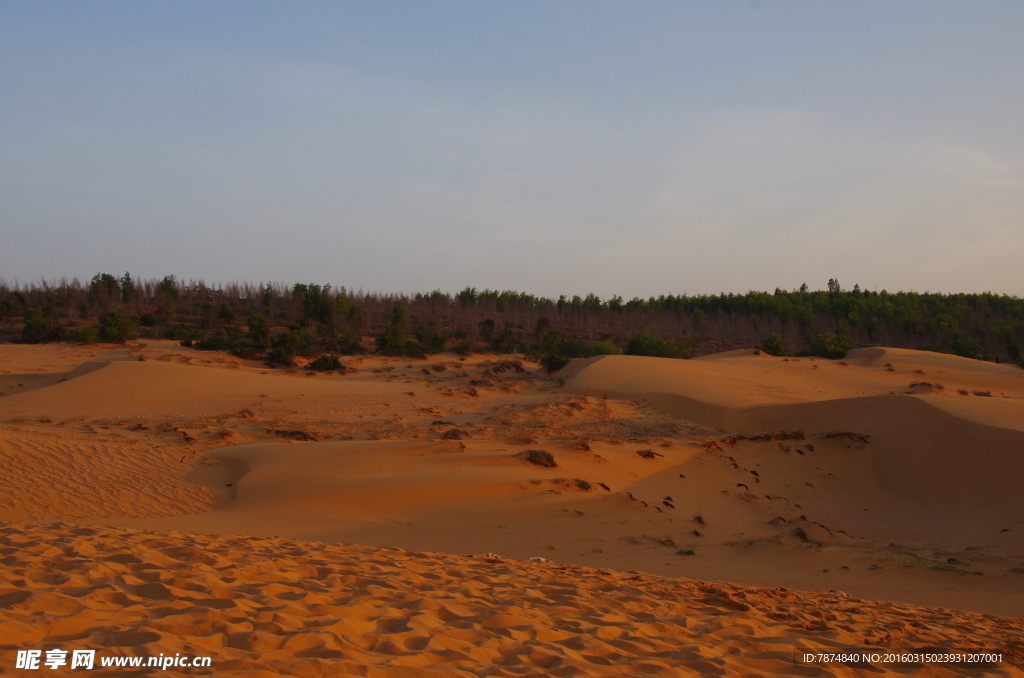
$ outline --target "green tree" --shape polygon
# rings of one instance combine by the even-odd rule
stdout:
[[[116,277],[107,273],[98,273],[92,278],[88,287],[88,295],[90,302],[96,305],[104,305],[113,299],[119,296],[119,283]]]
[[[642,331],[630,338],[625,353],[629,355],[649,356],[671,358],[684,358],[689,357],[691,346],[688,338],[678,342],[668,339],[654,337]]]
[[[136,291],[136,287],[135,283],[127,270],[120,280],[120,290],[122,302],[127,303],[133,299]]]
[[[589,352],[591,356],[604,355],[622,355],[624,351],[609,340],[598,340],[592,345]]]
[[[322,286],[314,284],[294,286],[297,292],[301,289],[301,302],[305,319],[325,324],[331,322],[336,304],[333,297],[330,284]]]
[[[433,323],[425,324],[420,323],[415,332],[416,339],[424,351],[431,353],[439,353],[443,351],[449,338],[446,333],[438,333]]]
[[[171,322],[174,318],[176,310],[176,304],[179,298],[179,291],[176,278],[172,275],[167,275],[156,285],[158,299],[157,303],[159,315],[163,318],[165,322]]]
[[[809,351],[811,355],[834,359],[843,358],[848,350],[852,348],[851,342],[849,337],[842,335],[827,333],[816,333],[812,339]]]
[[[134,323],[128,315],[116,309],[111,309],[101,318],[100,325],[100,335],[106,341],[117,343],[123,343],[136,337],[136,328]]]
[[[785,342],[779,334],[774,332],[769,334],[762,344],[761,349],[766,353],[773,356],[783,356],[787,355],[787,347]]]
[[[249,331],[248,334],[252,342],[258,346],[265,346],[269,345],[270,335],[270,325],[268,320],[261,312],[250,315],[246,322]]]
[[[98,336],[97,328],[93,325],[86,325],[79,328],[74,329],[69,332],[69,338],[76,343],[84,345],[96,343]]]
[[[24,318],[24,323],[21,335],[21,341],[24,343],[45,343],[51,340],[54,336],[56,329],[56,325],[50,313],[42,308],[34,307],[26,310]]]
[[[950,349],[955,355],[968,358],[978,358],[982,353],[982,349],[978,344],[971,340],[966,338],[959,338],[950,342]]]
[[[397,302],[393,305],[391,321],[384,328],[381,334],[375,339],[375,345],[378,352],[387,355],[398,355],[406,353],[409,341],[405,332],[405,312],[402,306]]]

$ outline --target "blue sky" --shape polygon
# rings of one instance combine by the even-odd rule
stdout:
[[[268,2],[4,2],[0,7],[0,273],[8,281],[91,275],[98,271],[228,281],[319,282],[385,292],[502,288],[545,295],[707,293],[824,285],[830,277],[871,289],[1024,293],[1024,75],[1024,3],[721,1],[711,2],[272,3]]]

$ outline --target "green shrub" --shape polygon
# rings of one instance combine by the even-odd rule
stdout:
[[[571,361],[567,357],[551,354],[547,354],[541,358],[540,363],[545,370],[550,374],[559,370],[566,366]]]
[[[170,325],[165,332],[165,338],[180,342],[181,345],[188,347],[192,345],[197,336],[194,330],[183,324],[178,324]]]
[[[478,323],[478,329],[480,337],[486,342],[490,342],[496,327],[496,322],[492,319],[488,318]]]
[[[156,324],[156,320],[155,316],[151,313],[145,313],[138,319],[140,324],[146,327],[152,327]]]
[[[306,370],[320,372],[337,371],[341,371],[345,369],[337,355],[326,354],[321,356],[306,366]]]
[[[452,347],[452,352],[464,358],[475,353],[485,352],[485,349],[479,345],[467,340],[463,340]]]
[[[514,333],[510,327],[506,327],[503,331],[492,333],[489,343],[490,348],[496,352],[505,354],[515,352],[516,348],[516,341]]]
[[[230,347],[231,343],[227,337],[221,336],[210,336],[201,338],[195,341],[194,342],[193,347],[199,350],[225,350]]]
[[[392,319],[384,328],[381,334],[375,339],[375,345],[377,352],[386,355],[404,355],[419,358],[425,358],[425,349],[418,341],[408,338],[405,332],[404,308],[397,302],[393,305]]]
[[[102,316],[100,323],[100,335],[105,341],[117,343],[123,343],[136,337],[136,328],[134,323],[128,315],[116,309],[112,309]]]
[[[260,349],[253,343],[246,341],[240,341],[242,342],[237,342],[229,349],[229,353],[238,357],[245,359],[252,359],[258,356]]]
[[[286,345],[277,345],[266,355],[266,362],[272,366],[290,366],[294,365],[294,359],[296,355],[294,347]]]
[[[978,358],[982,352],[982,348],[977,344],[969,339],[963,338],[950,342],[950,350],[956,355],[968,358]]]
[[[642,331],[630,338],[625,354],[630,355],[672,358],[688,358],[692,349],[690,340],[686,338],[678,342],[672,340],[654,337]]]
[[[74,329],[69,332],[69,338],[76,343],[84,345],[97,343],[98,337],[98,332],[96,327],[92,325],[88,325]]]
[[[318,342],[316,336],[306,327],[301,326],[297,323],[290,332],[274,338],[272,342],[273,347],[266,357],[267,362],[272,365],[290,366],[294,364],[294,358],[298,355],[309,355],[318,351]]]
[[[375,340],[375,347],[378,352],[387,355],[397,355],[403,353],[407,340],[405,333],[404,310],[399,303],[395,303],[392,310],[392,320],[387,324],[382,332]]]
[[[256,345],[261,346],[267,346],[270,342],[270,324],[267,318],[261,313],[255,313],[246,320],[250,340]]]
[[[551,329],[544,336],[541,342],[536,342],[529,347],[528,354],[538,357],[549,354],[568,358],[578,358],[590,355],[590,346],[582,339],[566,333],[559,329]]]
[[[809,351],[810,355],[833,359],[843,358],[852,347],[850,338],[848,336],[826,333],[816,333],[812,339]]]
[[[295,326],[293,330],[279,339],[293,346],[297,354],[308,356],[319,352],[319,342],[315,334],[307,327]]]
[[[360,344],[358,337],[353,330],[348,329],[336,333],[332,332],[327,339],[323,340],[321,343],[323,349],[330,352],[345,355],[351,355],[364,352],[364,350]]]
[[[88,297],[93,304],[103,304],[111,300],[120,295],[118,279],[113,275],[106,273],[98,273],[92,278],[88,287]]]
[[[622,355],[624,351],[609,340],[601,340],[596,342],[590,347],[589,354],[593,356],[604,355]]]
[[[21,336],[22,343],[45,343],[53,339],[57,329],[56,324],[50,313],[43,309],[38,307],[26,309]]]
[[[785,356],[787,353],[787,347],[785,342],[779,334],[774,332],[769,334],[762,344],[761,349],[766,353],[773,356]]]
[[[449,338],[447,334],[442,333],[438,333],[432,322],[431,324],[420,324],[415,331],[415,335],[416,339],[420,344],[424,351],[431,353],[438,353],[443,352]]]

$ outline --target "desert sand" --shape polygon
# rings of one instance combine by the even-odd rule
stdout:
[[[0,345],[0,509],[5,546],[0,611],[5,654],[54,642],[133,654],[182,652],[210,646],[219,673],[395,675],[753,675],[877,675],[870,669],[794,665],[793,648],[960,647],[1017,653],[1024,642],[1024,370],[938,354],[879,348],[853,350],[844,361],[774,357],[741,350],[688,361],[611,355],[575,362],[550,377],[522,357],[493,355],[426,360],[354,356],[343,375],[269,369],[261,364],[159,341],[124,346]],[[983,675],[976,666],[889,669],[903,675]],[[992,675],[1021,675],[1008,662]]]

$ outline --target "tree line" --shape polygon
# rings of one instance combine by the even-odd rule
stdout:
[[[340,355],[368,351],[399,355],[484,351],[531,353],[549,362],[595,354],[620,352],[683,358],[737,348],[761,348],[772,354],[801,353],[837,357],[851,348],[876,345],[948,352],[964,356],[1020,363],[1024,329],[1024,298],[996,293],[956,294],[874,291],[844,288],[833,278],[826,287],[707,295],[665,295],[625,300],[620,295],[602,299],[594,294],[547,298],[520,292],[467,288],[455,294],[435,290],[429,293],[389,294],[358,292],[325,284],[235,283],[217,286],[168,276],[154,280],[100,273],[84,284],[76,279],[19,284],[0,281],[0,339],[8,341],[123,341],[135,338],[170,338],[195,347],[229,350],[243,357],[258,357],[286,365],[297,356]]]

